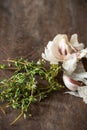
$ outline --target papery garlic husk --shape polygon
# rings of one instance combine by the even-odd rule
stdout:
[[[63,74],[63,80],[65,85],[69,90],[76,91],[78,88],[79,87],[82,85],[81,82],[77,81],[73,79],[69,76],[65,74]]]
[[[71,75],[63,74],[63,80],[66,87],[70,90],[74,91],[78,89],[80,87],[84,85],[82,84],[87,85],[87,72],[81,72],[79,73],[74,73]]]
[[[78,60],[76,54],[71,54],[73,55],[68,55],[66,58],[66,59],[63,63],[62,65],[64,69],[69,75],[73,73],[76,69],[77,68],[77,64]]]
[[[79,43],[78,39],[78,35],[77,34],[73,34],[71,37],[70,41],[69,42],[68,38],[66,34],[59,34],[55,36],[53,40],[53,41],[48,42],[47,47],[45,47],[45,50],[43,54],[42,52],[42,58],[45,59],[45,60],[50,62],[50,64],[58,64],[60,61],[62,64],[62,68],[63,66],[64,71],[66,71],[66,73],[70,75],[75,71],[77,67],[77,63],[84,57],[87,57],[87,48],[84,49],[84,45],[83,43]]]
[[[58,59],[55,57],[54,56],[52,52],[52,46],[53,42],[51,41],[49,41],[47,47],[45,49],[45,53],[42,53],[42,58],[48,61],[52,64],[58,64],[59,59]]]
[[[77,53],[77,55],[78,59],[82,59],[83,57],[87,58],[87,48],[84,49]]]
[[[78,39],[78,35],[77,34],[73,34],[70,39],[70,41],[72,49],[76,50],[74,51],[79,51],[83,49],[84,49],[84,44],[83,43],[79,43]]]
[[[65,94],[69,94],[74,96],[79,97],[83,99],[83,103],[84,101],[86,105],[87,103],[87,86],[81,86],[83,87],[78,87],[77,91],[71,91],[65,92]]]
[[[63,34],[57,34],[59,35],[55,36],[54,40],[53,38],[52,51],[53,55],[58,59],[60,59],[60,61],[64,61],[66,56],[69,54],[70,54],[71,50],[69,44],[68,38],[67,35]]]
[[[45,50],[43,54],[42,52],[42,58],[48,61],[52,64],[53,63],[54,64],[58,64],[58,62],[63,62],[65,60],[65,56],[69,54],[70,54],[71,50],[69,45],[68,44],[68,40],[67,35],[63,34],[60,34],[56,35],[56,36],[53,40],[53,41],[48,42],[47,47],[45,47]]]
[[[79,97],[83,98],[83,100],[87,105],[87,86],[83,86],[83,87],[78,88],[78,91]]]
[[[73,73],[72,77],[73,77],[74,80],[77,80],[82,81],[86,86],[87,84],[87,72],[82,72],[78,73]]]
[[[73,34],[71,37],[70,41],[69,42],[68,38],[66,34],[59,34],[55,36],[53,40],[54,41],[49,41],[46,48],[45,47],[45,51],[46,52],[42,53],[42,58],[50,62],[51,63],[59,64],[58,63],[59,61],[62,62],[66,60],[67,59],[66,56],[73,53],[77,53],[77,52],[82,50],[84,48],[84,44],[83,43],[79,43],[78,41],[78,37],[77,34]]]

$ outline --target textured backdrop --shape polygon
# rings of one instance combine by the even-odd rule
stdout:
[[[74,33],[77,33],[79,36],[79,41],[83,42],[87,47],[87,0],[0,0],[0,62],[3,62],[3,59],[19,57],[29,58],[27,59],[31,60],[36,60],[41,57],[41,54],[44,49],[45,46],[49,40],[52,40],[55,35],[59,33],[65,33],[69,36]],[[44,101],[39,104],[37,104],[30,109],[31,113],[34,113],[32,118],[29,118],[25,121],[22,117],[15,125],[11,126],[9,125],[11,121],[15,119],[17,117],[16,116],[21,112],[17,110],[13,110],[12,108],[6,110],[6,115],[3,115],[1,111],[0,114],[0,130],[87,130],[87,105],[85,105],[81,99],[68,95],[64,95],[64,93],[63,92],[59,92],[51,94],[51,96]],[[11,74],[10,73],[0,72],[0,76],[2,80],[3,77],[7,77]],[[85,67],[87,62],[84,59],[85,65]]]

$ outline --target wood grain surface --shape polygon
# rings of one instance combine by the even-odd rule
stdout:
[[[83,42],[87,47],[87,0],[0,0],[0,63],[9,58],[23,57],[28,59],[31,60],[37,60],[41,58],[41,54],[44,50],[44,48],[49,40],[52,40],[55,35],[59,33],[66,33],[70,37],[71,34],[76,33],[79,35],[79,41]],[[22,118],[15,124],[12,126],[10,126],[10,122],[16,118],[16,116],[21,112],[18,110],[14,110],[11,108],[6,110],[6,115],[3,115],[1,111],[0,112],[0,130],[87,130],[87,106],[83,103],[82,99],[74,97],[75,96],[65,95],[63,90],[59,92],[49,95],[51,96],[44,101],[41,102],[41,103],[31,107],[30,112],[33,113],[33,117],[26,120]],[[0,71],[0,79],[10,76],[10,72],[4,72]],[[87,63],[86,59],[84,59],[83,62],[86,68]],[[1,106],[3,104],[1,103],[0,103]]]

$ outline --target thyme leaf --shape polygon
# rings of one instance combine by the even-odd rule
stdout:
[[[9,79],[5,79],[0,82],[0,100],[3,101],[7,101],[12,107],[17,109],[18,108],[24,113],[24,117],[26,117],[27,112],[28,114],[29,106],[32,104],[40,101],[45,98],[53,91],[57,91],[61,88],[63,88],[63,86],[62,85],[58,83],[58,79],[56,78],[61,70],[61,67],[57,65],[51,65],[47,66],[47,64],[45,61],[41,60],[38,62],[37,63],[33,61],[31,62],[27,61],[29,60],[25,60],[22,58],[14,60],[7,60],[8,64],[8,66],[4,65],[5,64],[0,65],[0,69],[9,70],[13,70],[13,74]],[[46,84],[43,83],[46,82]],[[20,117],[19,115],[18,119]],[[11,69],[14,68],[16,69]],[[10,67],[9,65],[10,63]]]

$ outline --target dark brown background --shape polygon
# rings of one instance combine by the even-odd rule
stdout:
[[[69,35],[69,36],[74,33],[78,33],[79,35],[79,41],[83,42],[87,47],[87,0],[0,0],[0,62],[8,58],[22,57],[27,58],[30,60],[36,60],[41,57],[41,54],[44,49],[45,46],[49,40],[52,40],[55,35],[59,33],[65,33]],[[64,93],[62,92],[56,92],[58,93],[53,93],[49,98],[39,104],[35,105],[31,110],[34,116],[33,117],[26,120],[25,121],[22,117],[15,125],[11,126],[9,125],[12,120],[14,120],[19,113],[19,112],[20,111],[11,109],[11,108],[6,111],[6,116],[1,113],[3,112],[0,112],[0,130],[87,130],[87,105],[85,105],[81,99],[68,95],[64,95]],[[4,73],[0,72],[1,74],[0,76],[1,78],[9,76],[9,73]]]

